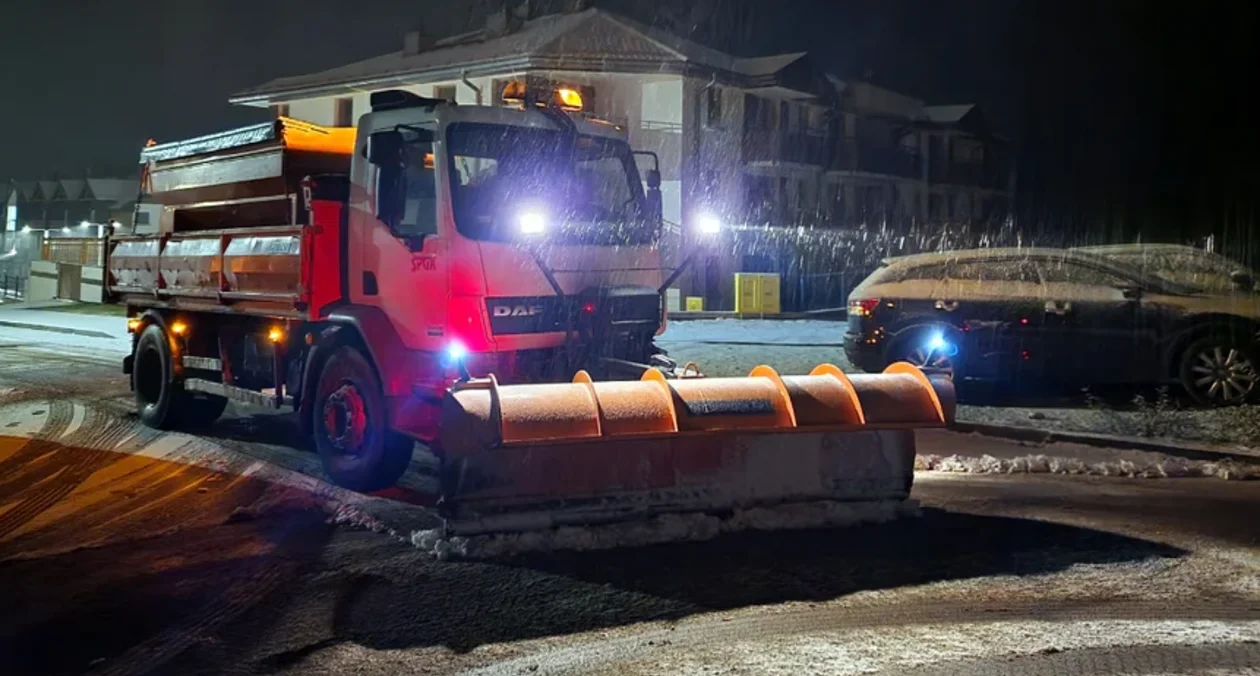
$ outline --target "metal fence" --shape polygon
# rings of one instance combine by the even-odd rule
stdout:
[[[21,275],[11,274],[7,272],[0,272],[0,302],[16,300],[22,300],[25,298],[26,283],[26,275]]]
[[[52,262],[96,266],[102,266],[104,258],[104,244],[105,240],[96,238],[56,238],[45,240],[42,244],[41,259]]]

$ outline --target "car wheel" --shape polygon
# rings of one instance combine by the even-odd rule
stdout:
[[[1226,335],[1202,338],[1190,344],[1183,353],[1180,364],[1179,377],[1189,396],[1197,403],[1208,406],[1224,406],[1241,404],[1254,399],[1259,392],[1255,353],[1239,339]]]
[[[391,432],[388,427],[385,403],[379,382],[372,367],[360,353],[352,347],[342,346],[329,357],[322,370],[313,401],[313,434],[316,448],[326,473],[338,485],[355,491],[374,491],[392,486],[404,473],[410,461],[413,442]]]
[[[903,361],[915,366],[926,372],[944,375],[951,378],[956,375],[957,363],[955,358],[957,353],[956,347],[951,350],[948,344],[938,345],[931,334],[916,334],[910,337],[898,340],[888,352],[888,363]]]

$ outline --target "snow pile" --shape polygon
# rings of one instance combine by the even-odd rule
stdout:
[[[831,501],[821,501],[737,510],[723,517],[701,513],[663,514],[639,521],[589,526],[568,526],[538,531],[468,536],[449,536],[441,529],[414,531],[410,539],[414,546],[442,560],[450,558],[473,559],[494,558],[538,551],[573,550],[579,551],[642,546],[671,542],[708,540],[722,534],[750,530],[780,530],[851,526],[866,523],[882,523],[903,517],[919,515],[919,504],[914,499],[846,503]]]
[[[1041,473],[1142,478],[1211,477],[1230,480],[1260,479],[1260,467],[1228,459],[1217,461],[1199,461],[1168,457],[1164,457],[1145,462],[1126,460],[1087,462],[1076,458],[1049,456],[1039,454],[1009,458],[998,458],[990,455],[976,456],[944,455],[916,455],[915,470],[987,474]]]

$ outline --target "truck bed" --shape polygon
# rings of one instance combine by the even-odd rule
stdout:
[[[121,236],[110,239],[107,264],[109,293],[117,300],[132,306],[247,313],[290,318],[316,318],[321,309],[340,297],[340,220],[346,197],[346,178],[354,145],[354,128],[325,128],[285,117],[276,121],[182,141],[148,146],[143,152],[145,200],[164,205],[157,236]]]
[[[240,312],[278,317],[317,319],[328,305],[340,298],[340,202],[315,200],[308,224],[217,230],[179,234],[121,237],[112,240],[108,259],[109,291],[118,301],[138,307],[162,307],[221,312]]]

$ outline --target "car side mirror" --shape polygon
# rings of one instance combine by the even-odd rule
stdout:
[[[1251,272],[1244,270],[1236,270],[1230,274],[1230,281],[1237,289],[1249,291],[1255,289],[1255,278]]]
[[[1139,286],[1127,286],[1121,288],[1124,298],[1131,300],[1137,300],[1141,298],[1143,294],[1143,289]]]

